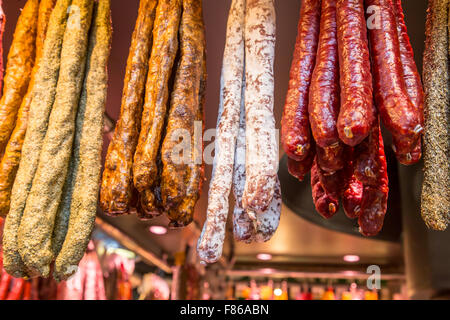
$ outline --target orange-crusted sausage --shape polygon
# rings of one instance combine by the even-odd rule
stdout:
[[[182,7],[182,0],[160,0],[157,7],[156,12],[155,25],[153,31],[153,45],[149,65],[149,70],[147,80],[145,98],[141,122],[141,129],[134,157],[133,168],[133,178],[135,187],[141,192],[154,187],[158,176],[157,158],[160,147],[163,128],[167,112],[167,103],[169,95],[168,86],[171,75],[174,62],[178,47],[178,29],[180,22]]]
[[[115,129],[113,138],[108,148],[102,180],[100,196],[100,206],[105,213],[111,215],[120,215],[130,211],[134,193],[132,169],[132,163],[138,140],[146,80],[148,69],[148,65],[152,43],[152,32],[158,0],[141,0],[137,19],[129,52],[122,96],[121,113]]]
[[[39,0],[28,0],[23,9],[17,22],[13,40],[9,51],[4,80],[3,96],[0,101],[0,156],[2,156],[7,143],[14,128],[18,111],[29,84],[32,71],[35,60],[35,50],[37,25],[39,4]]]

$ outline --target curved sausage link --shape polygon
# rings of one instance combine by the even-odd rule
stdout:
[[[245,98],[246,120],[246,182],[243,197],[243,207],[258,214],[266,211],[272,201],[276,184],[278,165],[278,148],[273,110],[274,102],[274,64],[276,29],[274,0],[247,0],[245,23],[245,45],[246,83]]]
[[[384,124],[392,134],[396,142],[396,149],[398,153],[405,154],[412,151],[421,135],[423,128],[421,113],[419,108],[413,104],[407,90],[400,51],[400,45],[396,19],[392,0],[366,0],[366,7],[371,7],[378,8],[376,14],[380,25],[369,27],[369,37],[371,49],[372,66],[372,71],[374,79],[374,95],[380,115]]]
[[[422,126],[424,122],[423,108],[424,104],[424,93],[421,78],[414,59],[414,54],[408,34],[402,7],[401,0],[393,0],[395,13],[397,24],[397,30],[399,39],[401,63],[403,68],[403,77],[406,84],[407,93],[411,101],[418,112]],[[397,152],[399,144],[394,137],[394,151],[399,162],[405,165],[411,165],[418,162],[421,159],[422,153],[421,139],[419,138],[411,152],[405,153]]]
[[[309,93],[309,119],[313,136],[318,146],[322,148],[326,148],[340,143],[340,141],[336,126],[339,113],[340,106],[339,69],[339,61],[337,39],[336,12],[336,0],[322,1],[321,13],[319,42],[316,63],[311,81],[311,85]]]
[[[315,157],[316,157],[316,147],[315,142],[316,141],[312,140],[312,148],[310,152],[308,154],[307,158],[301,161],[297,161],[292,159],[288,157],[287,165],[288,167],[288,171],[292,176],[296,178],[300,181],[303,181],[306,174],[309,173],[313,165]]]
[[[337,213],[339,206],[339,201],[337,197],[328,193],[324,188],[320,180],[319,173],[319,169],[316,162],[314,160],[314,164],[311,170],[311,179],[312,195],[316,210],[320,215],[326,219],[329,219]]]
[[[245,112],[243,94],[245,85],[243,81],[244,71],[244,34],[245,0],[233,0],[228,16],[226,41],[223,59],[221,79],[221,92],[217,127],[216,150],[212,177],[209,189],[207,216],[203,229],[202,236],[199,240],[197,248],[200,259],[209,262],[220,258],[225,234],[225,227],[229,209],[228,199],[233,179],[233,164],[236,172],[238,164],[236,162],[239,142],[236,144],[239,128],[239,115]],[[245,148],[245,115],[244,118],[244,141],[241,147]],[[245,158],[242,166],[245,175]],[[242,184],[242,191],[244,187],[245,179]]]
[[[315,64],[319,39],[320,19],[320,0],[304,0],[301,7],[298,27],[298,31],[290,73],[289,85],[281,125],[281,139],[284,150],[290,158],[297,161],[301,161],[308,157],[311,149],[311,135],[308,114],[308,105],[310,84]]]
[[[351,146],[355,146],[364,140],[368,135],[375,117],[374,115],[372,79],[370,64],[369,48],[368,47],[366,21],[364,15],[364,9],[363,0],[337,0],[337,15],[338,41],[340,73],[341,105],[338,120],[338,132],[341,139],[344,143]]]

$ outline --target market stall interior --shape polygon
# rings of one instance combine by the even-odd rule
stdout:
[[[77,221],[94,222],[80,218],[96,198],[84,194],[100,192],[95,222],[96,245],[101,237],[111,238],[140,258],[135,270],[182,278],[178,266],[184,263],[209,280],[208,298],[229,298],[226,279],[239,292],[263,283],[273,289],[273,280],[283,286],[298,280],[297,287],[323,278],[325,287],[330,283],[365,281],[372,273],[370,266],[380,267],[382,279],[399,288],[406,282],[410,298],[441,298],[450,288],[450,233],[444,230],[449,221],[449,164],[448,139],[449,97],[448,67],[443,74],[430,72],[430,66],[439,67],[434,51],[442,53],[448,62],[449,1],[353,0],[229,0],[225,1],[157,0],[71,0],[0,0],[6,18],[3,40],[3,58],[6,69],[3,95],[8,89],[8,66],[16,25],[28,26],[29,64],[16,70],[33,82],[47,79],[32,68],[39,60],[57,75],[55,107],[45,130],[49,136],[54,128],[54,146],[42,136],[41,157],[35,154],[36,175],[29,180],[26,193],[21,191],[18,182],[0,172],[7,182],[0,181],[0,216],[6,216],[10,207],[21,214],[16,229],[15,275],[19,277],[50,274],[49,263],[56,259],[54,277],[61,281],[73,274],[66,269],[82,258],[89,239],[90,228],[78,237],[73,236]],[[410,90],[405,95],[394,85],[394,94],[412,105],[397,107],[388,103],[390,86],[402,81],[389,67],[412,69],[406,88],[414,87],[414,65],[399,21],[401,4],[415,61],[425,88],[425,122],[421,117],[423,105]],[[176,144],[166,137],[180,129],[186,131],[193,146],[189,156],[198,157],[198,147],[204,161],[178,164],[169,155]],[[61,214],[50,195],[61,198],[70,215],[55,220],[65,232],[54,255],[45,227],[34,228],[39,222]],[[106,81],[101,65],[109,55],[107,89],[103,131],[102,176],[96,173],[95,137]],[[338,48],[350,45],[342,34],[351,31],[345,16],[365,25],[350,41],[364,36],[362,60],[339,53]],[[357,193],[346,194],[342,189],[334,195],[332,188],[351,188],[346,168],[355,165],[356,187],[373,197],[356,203],[350,213],[348,203],[358,198]],[[2,121],[1,134],[9,137],[0,141],[0,156],[8,155],[8,138],[20,131],[21,122]],[[365,7],[381,6],[382,29],[366,28]],[[386,62],[390,41],[404,48],[401,63]],[[20,222],[42,210],[33,204],[46,200],[46,215],[28,225]],[[45,41],[41,37],[45,5],[53,8]],[[357,106],[362,116],[360,129],[347,121]],[[172,298],[200,297],[194,293],[172,288]],[[81,17],[81,32],[70,32],[75,14]],[[123,265],[115,266],[124,287],[128,285]],[[351,73],[363,71],[360,82],[351,88]],[[111,5],[112,37],[109,53],[109,23],[107,6]],[[48,62],[55,58],[66,61],[56,71]],[[237,236],[236,221],[252,235]],[[276,143],[271,125],[280,131],[280,144]],[[20,101],[12,118],[22,117]],[[24,83],[18,96],[24,97],[29,83]],[[56,160],[42,161],[45,152],[54,156]],[[316,61],[319,67],[308,69],[307,61]],[[11,223],[6,220],[5,233],[10,237]],[[76,2],[82,11],[66,10]],[[5,211],[4,184],[9,188]],[[425,162],[420,158],[422,134]],[[18,18],[23,12],[27,12],[33,19]],[[389,18],[400,28],[389,29]],[[52,56],[51,43],[61,52]],[[384,139],[384,152],[378,136],[380,130]],[[76,131],[72,148],[67,140]],[[73,69],[86,64],[85,73]],[[28,197],[20,210],[20,196]],[[80,118],[92,116],[85,126]],[[23,153],[38,150],[25,146]],[[65,175],[73,190],[67,191]],[[316,37],[315,47],[306,42]],[[92,129],[91,141],[84,133]],[[305,83],[313,89],[302,92]],[[358,105],[353,100],[369,98]],[[394,29],[396,37],[385,36]],[[279,163],[278,175],[272,173]],[[297,62],[301,67],[290,69]],[[64,89],[65,97],[57,92]],[[303,31],[303,39],[296,32]]]

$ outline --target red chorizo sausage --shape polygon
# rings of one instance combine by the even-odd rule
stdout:
[[[351,219],[358,218],[361,212],[361,207],[363,195],[363,184],[356,178],[353,173],[349,178],[348,183],[347,181],[346,187],[342,195],[342,204],[345,214]]]
[[[396,149],[398,153],[405,154],[413,150],[423,130],[423,125],[421,122],[420,112],[411,101],[407,91],[400,51],[400,46],[397,28],[397,23],[393,7],[392,0],[366,0],[366,5],[369,9],[373,6],[377,22],[374,26],[369,26],[369,38],[371,50],[372,64],[372,69],[374,80],[374,97],[382,119],[384,124],[392,134],[396,142]]]
[[[389,189],[388,183],[387,164],[384,149],[384,144],[378,124],[374,128],[369,139],[370,143],[370,155],[358,155],[357,165],[355,172],[356,177],[363,183],[364,187],[361,208],[361,212],[358,220],[361,233],[366,236],[374,236],[379,233],[382,228],[387,208],[387,204]],[[366,174],[371,170],[371,174]],[[366,167],[370,167],[369,171]]]
[[[338,211],[339,203],[338,199],[334,196],[329,194],[323,187],[320,181],[317,163],[315,160],[313,166],[311,169],[311,183],[313,200],[317,211],[320,214],[326,219],[328,219],[335,215]]]
[[[414,58],[414,54],[407,31],[407,28],[405,23],[401,0],[394,0],[394,8],[397,25],[397,31],[399,39],[400,54],[403,70],[403,77],[406,84],[407,93],[418,113],[421,125],[423,126],[424,120],[423,110],[424,102],[424,93],[420,75],[417,68]],[[421,140],[420,138],[411,152],[404,154],[397,152],[399,143],[394,138],[394,143],[396,155],[399,162],[405,165],[410,165],[418,162],[421,158],[422,153]]]
[[[377,124],[371,131],[371,135],[367,138],[359,145],[355,149],[356,155],[354,171],[356,178],[365,185],[376,186],[383,172],[382,163],[383,159],[380,159],[379,150],[383,142],[379,125]]]
[[[336,0],[322,1],[321,11],[320,32],[316,63],[312,77],[309,95],[309,117],[312,133],[318,146],[322,148],[326,148],[340,142],[337,130],[336,124],[339,113],[340,104],[339,93],[340,93],[339,84],[338,48],[337,41],[336,12]]]
[[[310,171],[314,161],[316,154],[315,142],[312,139],[313,147],[311,150],[312,151],[308,153],[308,157],[301,161],[297,161],[292,159],[288,157],[288,161],[287,164],[289,173],[300,181],[304,181],[303,180],[306,174]]]
[[[354,155],[354,151],[355,150],[351,149],[347,152],[349,153],[348,159],[346,165],[344,169],[344,182],[345,186],[341,195],[342,204],[344,211],[348,218],[353,219],[358,217],[361,211],[362,198],[363,194],[363,185],[356,177],[354,173],[354,166],[355,162]]]
[[[372,77],[370,70],[370,60],[367,39],[366,20],[365,22],[363,0],[337,0],[337,18],[339,59],[340,71],[341,103],[337,126],[339,135],[342,141],[348,145],[355,146],[365,139],[369,133],[374,119]]]
[[[344,143],[338,142],[331,146],[323,148],[319,146],[316,147],[317,153],[317,161],[320,168],[325,172],[332,173],[340,170],[344,167],[345,163],[345,155],[346,149]]]
[[[308,104],[310,83],[315,64],[319,39],[320,17],[320,0],[304,0],[301,7],[298,31],[290,73],[290,80],[281,125],[281,136],[283,148],[288,156],[297,161],[304,160],[308,155],[311,149],[311,135],[308,116]]]

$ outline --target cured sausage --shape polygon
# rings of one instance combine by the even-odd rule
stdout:
[[[364,14],[364,7],[363,0],[337,0],[336,9],[337,7],[337,30],[340,73],[341,105],[337,125],[339,136],[344,143],[351,146],[355,146],[364,140],[368,135],[375,119],[373,103],[373,99],[372,76],[370,66],[370,59],[367,38],[366,22]]]
[[[2,5],[2,1],[0,0],[0,92],[2,92],[3,80],[3,36],[5,28],[6,21],[6,17],[3,10]]]
[[[320,32],[318,50],[315,66],[311,81],[311,86],[309,92],[309,119],[311,126],[312,133],[317,144],[321,148],[326,148],[340,143],[336,125],[339,114],[340,103],[339,72],[339,61],[337,39],[336,12],[336,0],[330,0],[326,1],[322,1],[321,9]]]
[[[384,156],[384,145],[379,124],[377,123],[373,128],[368,138],[355,149],[356,156],[354,169],[356,178],[365,185],[376,186],[385,173],[385,164],[386,160]],[[383,151],[381,154],[381,148]]]
[[[315,160],[313,166],[311,169],[311,182],[313,202],[314,202],[317,212],[322,215],[325,219],[329,219],[337,213],[339,206],[339,202],[338,198],[334,195],[329,194],[324,188],[320,180],[318,168],[316,161]]]
[[[159,185],[154,188],[145,190],[139,194],[137,216],[138,214],[139,219],[144,220],[149,220],[162,214],[163,211],[161,207],[161,203],[160,190]]]
[[[399,41],[401,63],[403,70],[403,78],[406,84],[406,90],[410,99],[417,111],[420,118],[420,123],[422,127],[424,124],[423,108],[424,102],[424,95],[421,78],[414,60],[414,53],[409,38],[402,8],[401,0],[394,0],[394,9],[397,25],[397,30]],[[422,152],[421,143],[421,139],[419,138],[411,152],[404,154],[396,152],[396,155],[399,162],[405,165],[410,165],[418,162],[421,158]],[[401,144],[394,139],[394,146]],[[394,150],[397,151],[399,147],[395,147]]]
[[[234,164],[233,181],[233,193],[235,202],[233,214],[233,231],[235,240],[249,244],[255,240],[255,233],[254,220],[252,220],[247,212],[242,205],[242,197],[245,187],[246,174],[245,170],[246,156],[246,132],[245,109],[244,92],[245,94],[245,83],[243,83],[243,95],[241,101],[241,105],[239,123],[239,128],[235,150]],[[223,238],[225,237],[225,233],[223,233]],[[226,224],[226,218],[224,222]]]
[[[204,57],[202,63],[202,77],[200,83],[199,99],[200,103],[197,112],[194,134],[191,141],[191,145],[193,146],[191,157],[192,160],[189,165],[189,171],[187,177],[186,194],[181,203],[176,210],[173,209],[169,211],[169,216],[171,220],[169,226],[173,228],[185,227],[193,221],[195,206],[200,196],[200,193],[203,185],[204,175],[203,148],[203,143],[197,143],[202,140],[204,129],[204,109],[206,90],[207,75],[206,70],[206,52],[204,52]]]
[[[198,241],[197,251],[201,259],[206,261],[218,259],[221,255],[224,236],[229,207],[228,199],[233,180],[233,167],[235,172],[233,185],[239,184],[242,195],[246,179],[240,179],[236,172],[245,176],[245,115],[243,89],[245,85],[243,80],[244,72],[244,34],[245,0],[233,0],[229,12],[227,26],[226,41],[223,58],[221,81],[221,91],[215,148],[215,155],[211,182],[209,187],[207,219],[203,227],[202,237]],[[236,241],[245,241],[241,235],[241,224],[234,223]],[[244,127],[239,131],[240,123]],[[235,205],[235,213],[239,206]],[[244,209],[239,210],[245,215]]]
[[[271,203],[268,209],[262,213],[256,215],[255,228],[255,241],[261,243],[269,241],[273,236],[277,230],[279,225],[281,214],[282,199],[281,192],[281,187],[280,182],[277,178],[274,195]]]
[[[311,135],[308,114],[308,104],[310,83],[314,69],[317,53],[317,49],[319,41],[320,17],[321,0],[304,0],[301,7],[298,27],[298,31],[290,73],[289,85],[281,125],[281,139],[284,150],[290,158],[297,161],[301,161],[308,157],[311,149]]]
[[[361,233],[366,236],[374,236],[378,234],[382,228],[387,208],[387,203],[389,190],[386,158],[385,156],[384,145],[379,123],[373,128],[369,138],[369,146],[366,152],[358,154],[355,167],[355,176],[363,185],[364,189],[362,198],[361,209],[358,220]]]
[[[275,9],[273,0],[247,0],[246,6],[245,29],[245,76],[246,80],[245,97],[246,121],[246,180],[242,203],[243,207],[247,210],[259,213],[266,211],[272,201],[277,180],[278,160],[278,148],[273,110],[274,102],[274,72],[273,68],[275,51],[276,25]]]
[[[120,116],[115,128],[113,138],[108,148],[102,180],[100,196],[100,206],[104,213],[111,215],[119,215],[127,213],[131,210],[136,193],[134,190],[132,169],[133,159],[138,141],[145,88],[145,83],[147,78],[148,66],[152,44],[152,32],[158,0],[141,0],[128,58],[122,96]]]
[[[66,29],[68,12],[72,0],[58,0],[51,14],[39,68],[36,74],[35,85],[39,90],[34,91],[29,113],[29,122],[22,150],[22,155],[11,195],[10,210],[6,220],[3,240],[4,250],[4,266],[8,273],[16,277],[25,277],[28,273],[18,252],[17,233],[22,217],[26,202],[37,167],[44,138],[46,134],[49,116],[54,102],[61,60],[61,51],[64,33]]]
[[[336,142],[335,144],[324,148],[317,146],[317,162],[319,167],[323,170],[329,173],[332,173],[340,170],[344,167],[345,163],[345,155],[346,149],[344,144],[340,142]]]
[[[171,73],[178,47],[178,29],[180,22],[182,4],[182,0],[159,0],[156,12],[155,25],[153,31],[153,45],[149,65],[149,70],[147,80],[145,98],[141,122],[141,129],[134,157],[133,168],[133,174],[134,184],[138,191],[142,192],[144,190],[154,187],[158,175],[157,164],[157,157],[160,146],[162,133],[167,111],[167,101],[169,96],[168,85]]]
[[[355,157],[355,153],[353,148],[349,148],[348,153],[347,161],[346,165],[343,170],[343,179],[344,187],[341,195],[342,205],[345,213],[348,218],[353,219],[357,218],[361,212],[361,208],[363,193],[363,184],[356,178],[354,165],[356,161]]]
[[[0,103],[0,156],[2,156],[7,143],[14,128],[18,111],[29,84],[32,71],[35,60],[35,49],[39,2],[38,0],[28,0],[23,9],[18,19],[13,39],[8,55],[4,80],[3,94]]]
[[[289,173],[300,181],[303,181],[304,178],[307,173],[310,172],[312,165],[313,167],[314,160],[316,157],[316,149],[314,140],[312,140],[312,148],[310,152],[308,154],[307,158],[301,161],[297,161],[292,159],[288,157],[288,163],[287,161],[288,169]]]
[[[71,7],[61,52],[61,67],[58,79],[55,99],[49,119],[47,132],[43,142],[39,162],[27,200],[18,232],[18,240],[19,252],[24,262],[33,273],[47,277],[50,271],[50,264],[53,258],[53,253],[51,247],[52,234],[56,217],[61,199],[62,191],[67,175],[72,150],[74,134],[76,129],[76,118],[83,82],[87,51],[90,25],[92,20],[93,0],[73,0]]]
[[[236,145],[235,160],[235,164],[233,178],[233,191],[235,198],[235,206],[233,216],[233,224],[234,236],[236,240],[241,242],[250,243],[254,241],[259,242],[265,242],[271,239],[278,227],[280,219],[281,209],[281,187],[277,178],[276,188],[273,199],[268,209],[260,214],[256,214],[243,209],[242,202],[242,196],[244,191],[246,176],[245,166],[246,156],[246,131],[245,110],[243,105],[241,111],[239,124],[240,128]],[[225,218],[224,224],[227,222]]]
[[[427,227],[437,230],[445,230],[449,224],[450,192],[450,141],[449,137],[450,119],[450,91],[449,63],[448,14],[448,0],[430,0],[429,4],[426,27],[426,37],[424,59],[424,71],[425,107],[424,162],[424,179],[421,200],[421,213]]]
[[[12,186],[19,166],[22,148],[28,124],[28,115],[33,96],[33,90],[35,82],[36,74],[39,68],[39,64],[42,54],[45,37],[51,12],[57,0],[41,0],[39,7],[36,41],[36,58],[27,92],[24,97],[20,106],[15,127],[8,142],[2,159],[0,165],[0,216],[6,216],[9,210]]]
[[[162,145],[161,155],[163,166],[161,177],[161,193],[163,206],[168,213],[172,227],[180,227],[191,221],[192,217],[183,217],[186,213],[176,210],[184,200],[192,203],[193,198],[186,199],[187,192],[192,192],[198,196],[198,188],[200,184],[201,176],[200,171],[202,160],[196,155],[195,132],[195,122],[198,118],[199,108],[201,108],[201,93],[202,79],[204,75],[204,57],[205,45],[201,1],[183,0],[183,12],[180,29],[180,41],[181,57],[177,69],[168,118],[166,135]],[[180,144],[180,133],[183,140],[183,148],[181,157],[176,152]]]
[[[401,59],[399,38],[396,26],[397,26],[392,0],[366,0],[366,6],[378,8],[376,14],[380,24],[370,27],[369,25],[369,37],[371,49],[372,65],[372,71],[374,79],[374,96],[379,112],[384,124],[394,137],[396,142],[396,149],[398,153],[405,154],[412,151],[423,130],[419,108],[414,106],[408,94]]]
[[[74,143],[72,184],[74,184],[70,209],[70,216],[65,240],[55,262],[54,277],[59,280],[65,280],[74,273],[73,266],[77,266],[86,250],[94,226],[97,207],[101,173],[101,162],[103,118],[106,102],[108,77],[107,68],[111,45],[112,33],[110,6],[110,0],[99,0],[95,5],[94,15],[89,42],[86,65],[87,65],[76,123],[76,131]]]
[[[363,184],[356,178],[354,174],[351,174],[347,183],[344,191],[342,195],[342,205],[345,213],[351,220],[360,216],[361,210],[363,194]]]

